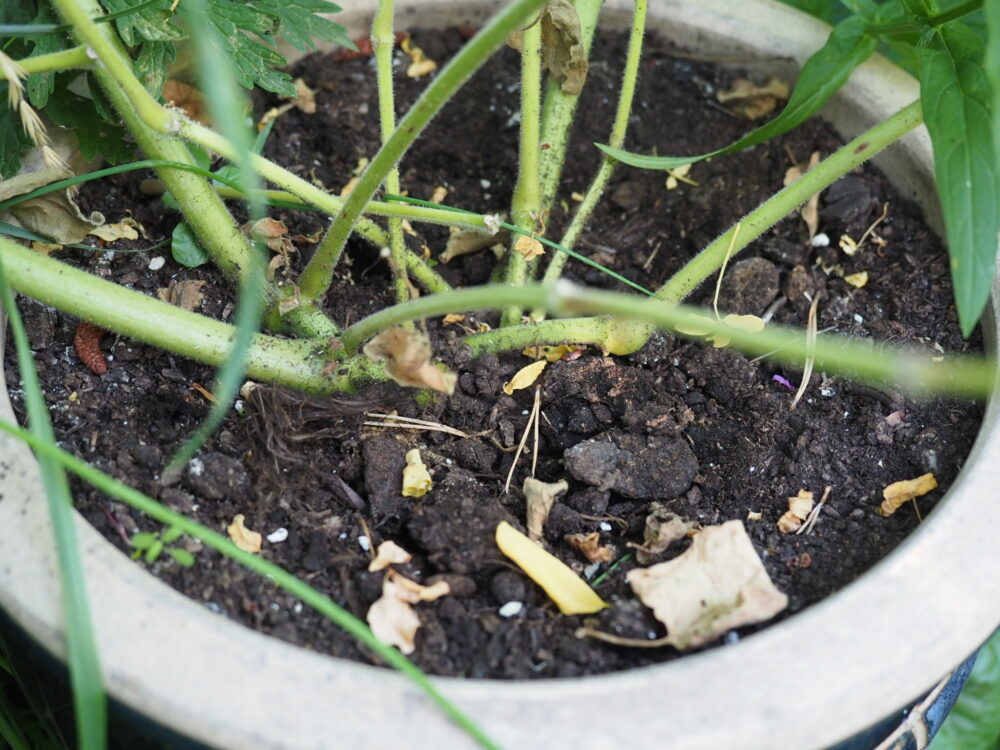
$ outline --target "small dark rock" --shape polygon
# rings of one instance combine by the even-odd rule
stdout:
[[[544,527],[545,536],[552,541],[562,539],[565,535],[579,533],[588,525],[577,511],[560,502],[556,502],[553,506]]]
[[[749,258],[733,264],[727,272],[723,280],[720,295],[720,307],[731,313],[760,315],[777,296],[779,291],[779,269],[771,262],[762,258]]]
[[[859,177],[845,176],[831,185],[823,194],[824,205],[820,212],[821,217],[826,221],[836,220],[846,225],[866,217],[873,209],[878,207],[878,201],[873,195],[870,188],[865,180]]]
[[[643,199],[645,191],[641,183],[634,181],[624,181],[614,188],[609,197],[610,201],[619,208],[625,211],[631,211],[636,209],[641,203]]]
[[[185,476],[185,484],[196,493],[210,500],[229,499],[245,500],[253,496],[252,482],[248,472],[242,461],[221,453],[213,452],[193,459],[189,462]]]
[[[407,500],[401,495],[403,470],[405,466],[405,455],[409,446],[388,434],[379,434],[364,438],[362,442],[362,451],[365,469],[364,474],[368,500],[373,514],[378,518],[398,515],[407,504]]]
[[[578,492],[573,493],[566,497],[565,504],[579,513],[584,515],[597,516],[602,516],[607,509],[610,497],[610,493],[593,487],[591,487]]]
[[[494,575],[490,582],[490,591],[496,602],[501,605],[507,602],[514,601],[524,602],[527,591],[526,584],[523,577],[512,571],[502,570]]]
[[[439,574],[430,577],[427,581],[427,585],[433,585],[440,581],[445,581],[449,586],[449,592],[451,596],[460,598],[472,596],[476,592],[477,588],[475,581],[471,577],[455,574]]]
[[[329,545],[327,535],[322,531],[317,530],[310,533],[308,543],[305,554],[302,559],[302,564],[305,569],[311,572],[315,572],[326,568],[328,564],[330,557]]]
[[[805,244],[793,242],[779,237],[775,237],[766,241],[761,252],[772,261],[791,267],[804,263],[807,257],[809,248]]]

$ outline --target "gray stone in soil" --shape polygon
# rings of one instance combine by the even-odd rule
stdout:
[[[596,438],[582,442],[564,452],[566,467],[573,477],[604,490],[609,490],[626,497],[644,500],[671,499],[687,491],[699,469],[696,457],[683,437],[639,436],[611,429]]]

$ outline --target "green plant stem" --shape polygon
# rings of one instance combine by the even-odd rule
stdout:
[[[619,148],[623,146],[638,77],[645,26],[647,0],[636,0],[625,64],[616,112],[609,140],[611,147]],[[617,162],[606,154],[602,154],[600,166],[584,198],[560,242],[563,247],[572,248],[579,237],[604,191]],[[559,278],[568,259],[566,253],[558,253],[553,255],[543,277],[543,284],[551,285]],[[539,320],[543,312],[539,310],[532,312],[532,319]]]
[[[11,286],[20,293],[121,334],[213,366],[222,365],[230,355],[236,330],[234,326],[199,315],[123,287],[34,252],[5,238],[0,238],[0,250]],[[385,378],[380,368],[362,357],[346,361],[334,373],[327,375],[322,372],[327,363],[327,338],[290,340],[258,334],[254,336],[247,356],[247,371],[250,378],[320,394],[354,390],[358,385]]]
[[[87,67],[94,63],[94,59],[89,56],[86,46],[79,46],[69,49],[19,60],[18,64],[28,74],[58,71]],[[0,80],[7,80],[4,72],[0,69]]]
[[[521,42],[521,115],[519,149],[518,176],[512,199],[511,212],[512,223],[533,232],[539,229],[541,218],[541,188],[539,178],[541,111],[541,22],[534,22],[523,30]],[[506,282],[515,287],[524,285],[527,278],[528,261],[515,248],[522,236],[512,235],[507,259]],[[508,326],[520,322],[522,312],[520,307],[512,306],[502,311],[500,327]]]
[[[549,80],[546,86],[541,118],[541,141],[548,147],[541,152],[539,168],[542,211],[549,211],[553,205],[559,183],[576,109],[580,98],[580,94],[569,94],[563,91],[561,83]],[[590,49],[600,10],[603,0],[576,0],[575,5],[580,24],[581,40],[585,56],[589,59]]]
[[[393,0],[380,0],[373,22],[372,33],[372,43],[376,65],[376,73],[382,143],[387,141],[395,128],[395,112],[393,82],[393,51],[395,40],[393,30]],[[391,266],[395,282],[397,302],[405,302],[411,298],[405,260],[405,248],[402,230],[402,220],[393,216],[388,222],[389,245]],[[388,193],[397,195],[400,191],[399,167],[394,164],[385,175],[385,188]]]
[[[69,669],[79,747],[85,750],[103,750],[107,742],[107,704],[103,687],[99,656],[94,635],[85,577],[75,530],[71,496],[67,477],[59,464],[49,456],[39,456],[39,464],[55,541],[65,632],[66,652]],[[35,438],[53,445],[55,437],[35,367],[29,342],[6,273],[7,258],[5,253],[0,265],[0,312],[5,309],[10,320],[31,434]]]
[[[528,21],[544,0],[515,0],[486,24],[438,74],[399,123],[389,140],[382,146],[371,161],[339,213],[319,248],[300,277],[300,287],[306,300],[320,299],[329,287],[334,269],[353,226],[383,181],[390,168],[397,163],[421,131],[452,95],[505,40],[512,30]]]
[[[103,473],[54,445],[54,441],[41,439],[10,423],[0,420],[0,430],[28,443],[35,451],[52,459],[96,488],[116,498],[169,528],[174,527],[224,556],[233,560],[284,590],[327,618],[373,651],[388,664],[402,673],[415,684],[459,726],[485,748],[498,748],[473,721],[448,700],[419,668],[395,649],[380,642],[364,623],[324,595],[284,569],[256,555],[243,551],[224,536],[180,514],[174,512],[149,497]]]

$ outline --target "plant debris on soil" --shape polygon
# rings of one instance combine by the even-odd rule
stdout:
[[[919,521],[910,502],[888,519],[878,514],[883,489],[892,483],[933,472],[941,487],[916,500],[927,523],[934,523],[933,507],[960,469],[978,428],[980,404],[943,399],[905,400],[888,384],[872,387],[816,371],[795,411],[789,408],[802,373],[662,332],[628,358],[607,357],[593,347],[549,364],[533,386],[506,394],[502,386],[531,361],[518,352],[472,360],[460,342],[461,326],[426,322],[434,353],[459,375],[453,396],[414,401],[415,392],[390,383],[323,400],[264,386],[249,393],[174,486],[160,487],[159,474],[172,453],[208,412],[212,369],[116,335],[96,339],[108,362],[106,375],[80,361],[72,346],[79,320],[24,298],[20,300],[61,446],[179,511],[221,532],[242,514],[247,528],[264,535],[260,554],[293,572],[362,619],[383,593],[385,570],[368,571],[375,549],[391,539],[413,556],[394,573],[425,586],[445,580],[450,594],[420,604],[412,659],[433,674],[501,678],[564,677],[620,670],[678,657],[675,648],[631,649],[575,636],[581,625],[625,638],[658,639],[666,632],[626,583],[638,546],[649,565],[679,557],[692,543],[686,532],[657,545],[660,526],[677,517],[685,530],[741,519],[771,580],[788,598],[788,607],[772,622],[791,616],[852,582],[914,530]],[[818,298],[818,329],[950,351],[975,351],[979,340],[962,341],[952,300],[946,252],[915,206],[897,194],[878,170],[866,163],[825,191],[818,202],[818,236],[794,213],[729,263],[719,298],[719,309],[805,327],[811,300]],[[576,249],[646,287],[658,286],[708,242],[781,186],[787,169],[841,143],[824,123],[811,122],[770,143],[696,165],[668,191],[664,173],[621,168]],[[517,153],[518,56],[505,48],[451,102],[401,163],[403,189],[427,200],[444,186],[450,205],[481,212],[502,212],[511,200]],[[278,116],[265,155],[337,193],[379,143],[372,59],[316,55],[297,64],[292,72],[315,91],[316,113],[291,109]],[[647,153],[702,153],[733,141],[754,124],[716,104],[716,93],[749,74],[676,55],[651,39],[644,62],[627,147]],[[190,569],[164,555],[149,567],[163,580],[220,615],[322,653],[375,664],[376,657],[322,617],[252,573],[183,537],[175,544],[197,555]],[[570,485],[553,503],[542,529],[544,547],[590,582],[609,607],[593,615],[563,616],[545,593],[499,551],[494,534],[502,521],[525,530],[524,481],[532,467],[530,439],[506,495],[502,490],[533,404],[540,386],[537,480]],[[150,295],[198,279],[201,313],[229,321],[234,292],[214,269],[184,269],[146,240],[120,240],[88,251],[61,250],[57,257]],[[547,234],[556,237],[599,162],[593,142],[607,140],[626,39],[613,34],[597,41],[564,178]],[[377,247],[352,239],[326,304],[342,325],[392,303],[390,272]],[[79,203],[116,221],[131,214],[153,239],[169,237],[180,216],[138,188],[145,175],[132,173],[85,186]],[[74,494],[82,514],[126,554],[133,533],[160,530],[147,519],[77,481]],[[800,489],[819,495],[832,488],[809,533],[783,534],[776,523]],[[451,283],[464,286],[488,282],[496,256],[486,247],[436,267]],[[325,219],[317,214],[273,209],[300,244],[287,261],[299,269]],[[401,483],[408,452],[416,447],[433,480],[423,497],[403,497]],[[427,57],[442,64],[461,45],[463,33],[413,33]],[[451,427],[450,431],[364,426],[366,412],[392,413]],[[444,227],[415,225],[408,245],[438,257],[450,236]],[[411,59],[397,55],[399,110],[411,104],[428,81],[403,75]],[[565,275],[579,283],[624,290],[624,286],[572,260]],[[843,234],[857,242],[889,203],[888,213],[859,252],[847,254],[838,247]],[[731,643],[767,625],[732,629],[712,646]],[[466,314],[462,326],[496,325],[497,314]],[[609,550],[591,563],[577,544],[592,533],[591,547]],[[714,284],[705,284],[692,301],[710,305]],[[868,282],[859,288],[844,278],[865,271]],[[8,356],[7,383],[18,383],[16,366]],[[21,391],[12,386],[13,401],[23,417]],[[260,100],[261,114],[281,102]]]

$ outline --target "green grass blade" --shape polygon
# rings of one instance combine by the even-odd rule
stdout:
[[[984,48],[981,40],[961,22],[952,22],[925,34],[917,50],[924,118],[933,143],[936,179],[945,222],[956,303],[963,335],[969,336],[984,310],[992,286],[1000,229],[1000,166],[995,159],[990,86],[983,65]]]
[[[86,591],[86,585],[75,532],[71,497],[65,473],[55,460],[46,456],[39,456],[42,479],[45,489],[55,538],[65,620],[67,657],[74,703],[79,746],[85,750],[100,750],[106,747],[106,702]],[[26,333],[0,261],[0,296],[10,321],[31,431],[38,439],[54,442],[54,435],[39,383]]]
[[[485,748],[498,748],[475,723],[445,697],[419,668],[397,650],[378,641],[366,625],[329,598],[279,566],[240,549],[224,536],[167,508],[153,499],[122,483],[54,445],[52,441],[40,438],[13,424],[0,420],[0,430],[25,441],[37,452],[51,458],[99,490],[142,512],[168,527],[173,526],[217,552],[269,580],[324,616],[368,647],[388,664],[401,672],[412,681],[454,721]]]
[[[787,131],[801,124],[819,109],[847,80],[855,68],[867,59],[877,47],[878,40],[866,33],[867,20],[855,14],[834,27],[825,45],[806,61],[788,103],[779,116],[730,145],[707,154],[682,157],[658,157],[636,154],[601,144],[595,144],[605,153],[628,165],[648,169],[673,169],[715,156],[753,146]]]
[[[222,134],[234,145],[237,153],[237,185],[247,196],[248,211],[252,221],[264,216],[264,207],[259,197],[261,184],[251,165],[254,143],[244,121],[245,100],[231,68],[229,58],[222,52],[223,42],[214,26],[208,18],[204,0],[187,0],[183,13],[194,40],[202,88],[205,92],[213,118]],[[188,461],[223,422],[231,407],[246,376],[248,352],[254,335],[259,331],[264,307],[264,273],[259,244],[255,244],[256,252],[251,253],[252,266],[242,277],[234,319],[237,330],[229,357],[217,373],[213,389],[214,401],[207,417],[171,460],[164,473],[165,480],[178,475]]]

